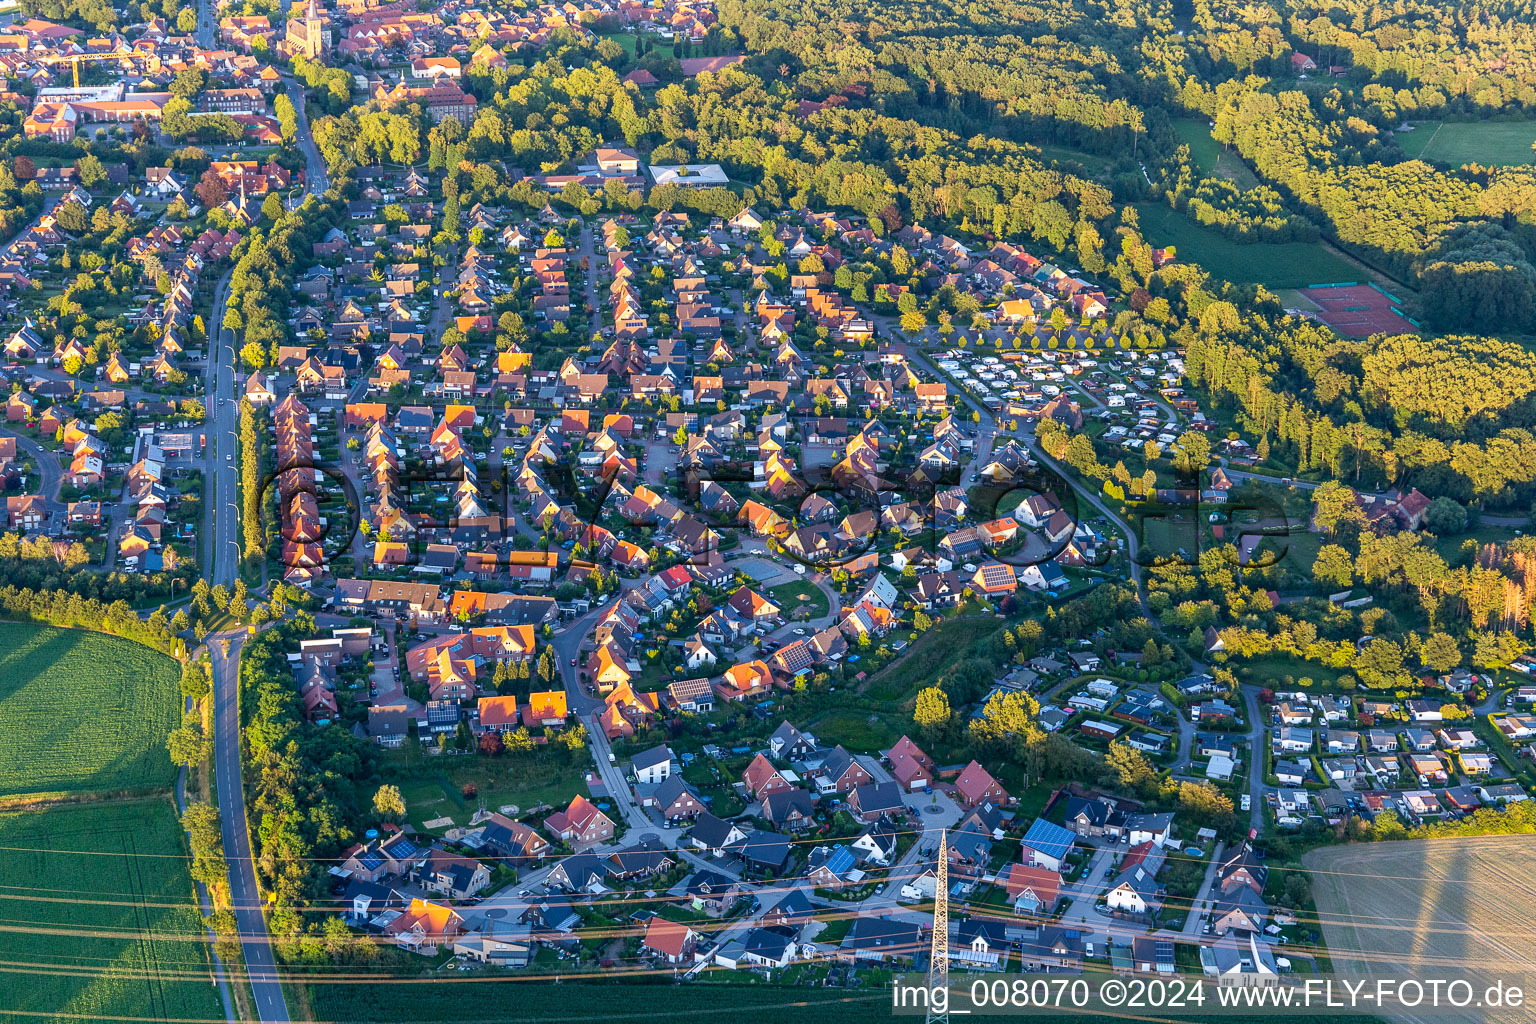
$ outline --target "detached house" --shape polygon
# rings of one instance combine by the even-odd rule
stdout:
[[[575,844],[590,844],[604,842],[613,838],[614,832],[614,823],[583,796],[576,795],[566,810],[556,812],[545,819],[544,828],[552,835]]]
[[[996,780],[973,759],[956,779],[955,790],[957,799],[965,807],[974,807],[984,803],[1003,804],[1011,802],[1010,796]]]

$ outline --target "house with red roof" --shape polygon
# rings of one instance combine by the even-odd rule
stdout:
[[[429,955],[435,954],[441,945],[452,942],[463,930],[463,918],[448,905],[416,898],[412,900],[408,908],[385,927],[385,934],[401,947],[419,953]]]
[[[760,800],[772,793],[795,788],[768,760],[765,755],[759,753],[744,771],[742,777],[745,786],[754,799]]]
[[[917,757],[903,753],[897,755],[891,766],[891,774],[895,781],[907,792],[914,792],[931,787],[933,780],[931,768]]]
[[[692,577],[685,566],[678,565],[670,568],[657,575],[657,579],[669,594],[688,588],[692,586]]]
[[[576,795],[565,810],[556,812],[544,820],[544,827],[550,834],[574,844],[590,844],[604,842],[613,838],[615,824],[584,796]]]
[[[698,935],[686,925],[657,916],[650,919],[642,945],[642,951],[657,956],[668,963],[676,965],[692,961]]]
[[[1061,895],[1062,879],[1060,873],[1046,868],[1020,863],[1012,863],[1003,879],[1009,900],[1018,912],[1049,914],[1054,908]]]
[[[727,669],[723,675],[722,696],[728,699],[739,699],[760,694],[769,689],[772,684],[771,671],[766,663],[760,659],[736,664]]]
[[[516,728],[518,723],[518,708],[516,696],[480,697],[478,704],[478,717],[481,731],[506,732]]]
[[[996,596],[1012,594],[1018,587],[1014,566],[1002,563],[988,563],[979,567],[972,578],[972,582],[977,591],[984,594]]]
[[[957,778],[955,785],[956,794],[963,806],[972,807],[988,802],[1000,805],[1010,803],[1011,798],[1004,788],[976,761],[972,760]]]

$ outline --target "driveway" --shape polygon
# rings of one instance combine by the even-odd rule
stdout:
[[[1211,889],[1224,849],[1224,843],[1218,842],[1215,847],[1210,861],[1207,867],[1199,892],[1199,897],[1193,904],[1186,918],[1182,931],[1184,935],[1195,936],[1199,933],[1201,920],[1210,911],[1210,897]]]

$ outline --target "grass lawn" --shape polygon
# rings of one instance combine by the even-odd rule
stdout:
[[[1518,166],[1533,163],[1532,143],[1536,140],[1536,121],[1514,120],[1509,121],[1457,122],[1429,122],[1415,125],[1414,131],[1396,136],[1398,143],[1408,156],[1452,166],[1475,163],[1485,166]]]
[[[1070,147],[1052,144],[1040,144],[1039,148],[1045,158],[1067,165],[1075,165],[1090,176],[1098,176],[1108,172],[1111,168],[1111,162],[1106,157]]]
[[[1284,554],[1279,561],[1282,566],[1296,572],[1309,575],[1324,540],[1321,535],[1304,531],[1291,533],[1286,537],[1264,542],[1267,544],[1284,545]]]
[[[920,636],[897,662],[872,677],[866,684],[866,694],[875,700],[902,701],[910,698],[919,687],[933,684],[938,677],[968,658],[978,643],[1003,628],[1003,621],[990,617],[945,620]]]
[[[1040,816],[1056,787],[1042,783],[1016,794],[1018,798],[1018,803],[1015,809],[1015,821],[1029,821]],[[1065,809],[1065,800],[1059,805]]]
[[[1447,562],[1453,566],[1470,564],[1471,559],[1463,554],[1463,548],[1467,541],[1473,541],[1478,548],[1490,543],[1503,543],[1512,540],[1518,532],[1515,528],[1491,526],[1480,526],[1461,533],[1433,540],[1436,549]]]
[[[1298,681],[1304,677],[1309,677],[1318,685],[1326,689],[1336,686],[1339,671],[1317,663],[1308,661],[1286,654],[1277,654],[1266,657],[1245,660],[1233,659],[1227,664],[1242,682],[1273,688],[1293,688],[1284,682],[1286,675]]]
[[[1236,153],[1227,151],[1211,136],[1208,122],[1200,119],[1186,118],[1173,120],[1172,126],[1179,141],[1189,146],[1192,161],[1196,168],[1206,175],[1230,180],[1239,187],[1246,189],[1258,184],[1258,179]]]
[[[170,787],[175,774],[163,741],[169,730],[180,722],[180,670],[173,659],[137,643],[99,633],[0,622],[0,745],[6,753],[0,761],[0,797]]]
[[[798,580],[773,587],[769,592],[770,599],[781,608],[786,620],[801,621],[823,617],[829,613],[829,605],[826,595],[818,588],[809,582]]]
[[[883,716],[852,709],[839,709],[826,712],[811,720],[807,727],[823,746],[830,747],[840,743],[853,752],[870,753],[888,749],[900,738],[900,732]]]
[[[639,36],[629,33],[608,33],[599,35],[599,39],[609,39],[614,41],[624,48],[626,54],[630,59],[634,57]]]
[[[1270,288],[1299,288],[1310,284],[1361,280],[1363,272],[1328,250],[1320,243],[1239,243],[1212,229],[1206,228],[1162,203],[1139,203],[1134,205],[1139,215],[1144,236],[1155,246],[1176,246],[1179,259],[1198,264],[1214,275],[1236,283],[1261,283]]]
[[[162,797],[118,803],[60,806],[33,812],[0,815],[0,843],[10,851],[0,862],[0,885],[8,895],[7,917],[14,926],[0,933],[0,960],[37,969],[0,985],[0,1002],[7,1012],[65,1022],[107,1019],[223,1019],[223,1012],[211,979],[208,953],[180,831],[170,802]]]
[[[1181,557],[1196,558],[1200,549],[1200,534],[1202,526],[1198,516],[1192,508],[1186,513],[1163,507],[1150,506],[1132,513],[1140,532],[1141,554],[1146,558]]]
[[[565,806],[576,793],[585,793],[584,769],[590,762],[586,752],[570,758],[559,752],[537,750],[526,754],[504,753],[494,758],[472,753],[433,756],[408,744],[403,749],[386,753],[382,768],[385,780],[400,786],[410,821],[420,829],[425,821],[449,816],[459,826],[468,825],[469,818],[482,801],[491,810],[510,804],[518,805],[520,814],[537,805]],[[473,784],[478,791],[472,796],[463,796],[463,786]]]

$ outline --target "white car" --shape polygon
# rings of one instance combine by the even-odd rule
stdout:
[[[1240,802],[1241,810],[1245,812],[1251,811],[1252,799],[1250,794],[1243,794]]]

